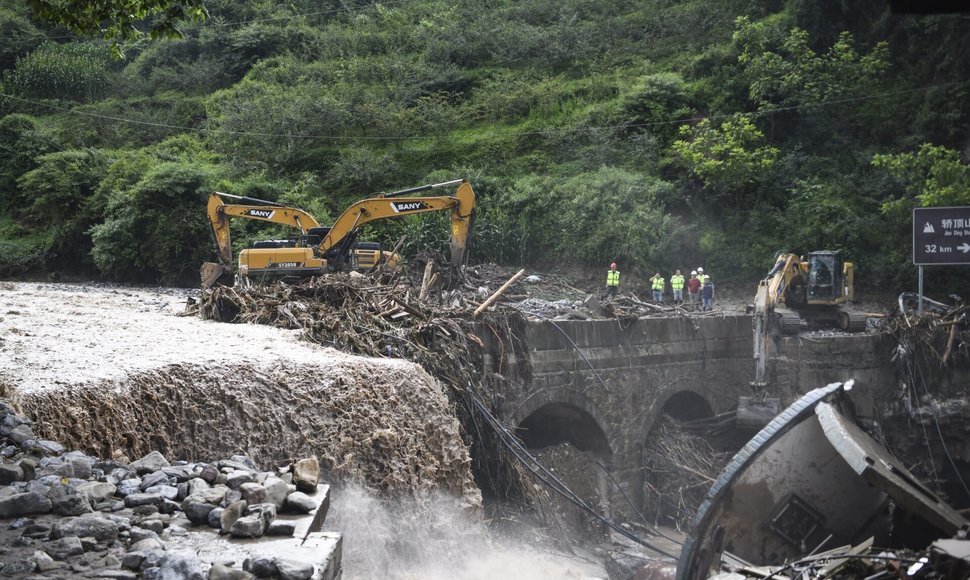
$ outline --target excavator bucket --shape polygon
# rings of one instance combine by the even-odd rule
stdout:
[[[233,286],[233,274],[231,270],[220,263],[206,262],[202,264],[200,271],[202,287],[207,289],[217,285]]]

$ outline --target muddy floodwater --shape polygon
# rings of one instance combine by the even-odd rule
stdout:
[[[0,282],[0,396],[35,421],[34,430],[67,446],[103,457],[133,457],[157,449],[169,458],[201,461],[240,452],[268,468],[300,456],[318,455],[324,473],[335,484],[332,513],[325,528],[345,534],[344,578],[575,578],[606,577],[600,565],[591,558],[525,542],[526,535],[500,539],[487,533],[480,494],[472,478],[468,450],[460,436],[460,427],[440,384],[415,364],[400,359],[359,357],[300,341],[298,332],[256,325],[226,324],[180,315],[194,291],[120,286]]]

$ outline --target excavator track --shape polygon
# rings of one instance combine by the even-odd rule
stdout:
[[[861,314],[843,311],[839,313],[839,328],[848,332],[861,332],[866,330],[867,326],[867,317]]]
[[[782,313],[780,321],[780,325],[782,334],[787,336],[796,335],[800,332],[801,326],[801,319],[797,313]]]

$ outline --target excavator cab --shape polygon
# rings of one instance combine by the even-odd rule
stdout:
[[[838,251],[817,251],[808,253],[807,268],[807,294],[808,304],[824,305],[829,304],[839,304],[853,300],[853,269],[851,263],[846,263]]]

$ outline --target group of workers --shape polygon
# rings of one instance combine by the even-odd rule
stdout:
[[[687,289],[688,303],[694,304],[701,303],[702,310],[709,310],[713,309],[714,293],[714,285],[711,276],[705,273],[703,267],[699,267],[690,272],[690,278],[685,278],[679,269],[671,276],[670,281],[674,304],[684,303],[684,290]],[[653,301],[659,304],[663,304],[667,281],[658,270],[649,280],[651,287]],[[620,280],[620,273],[614,261],[607,273],[607,296],[616,296],[619,290]]]

